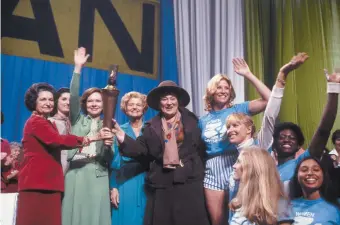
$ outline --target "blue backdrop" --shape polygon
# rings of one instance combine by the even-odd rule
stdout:
[[[58,63],[35,59],[7,55],[1,54],[1,97],[2,111],[4,114],[5,121],[1,128],[1,137],[8,139],[10,141],[21,141],[23,128],[25,122],[31,113],[26,108],[24,104],[24,95],[28,87],[37,82],[47,82],[51,84],[56,88],[65,87],[69,86],[73,70],[73,65]],[[161,44],[159,76],[157,80],[126,74],[118,73],[117,86],[120,91],[118,106],[119,106],[121,97],[126,93],[132,90],[147,94],[150,90],[158,85],[161,80],[172,80],[178,83],[177,65],[174,28],[173,5],[172,0],[161,0],[161,30]],[[84,68],[81,78],[81,93],[89,87],[105,87],[108,76],[107,71],[90,68]],[[127,121],[126,117],[120,110],[117,106],[116,117],[119,123],[123,123]],[[146,113],[146,120],[158,113],[150,109]],[[74,54],[72,52],[67,54]]]

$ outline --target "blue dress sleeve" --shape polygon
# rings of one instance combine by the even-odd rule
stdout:
[[[251,112],[249,110],[249,103],[251,102],[247,101],[242,103],[236,104],[234,106],[237,113],[243,113],[247,115],[251,115]]]
[[[117,172],[121,167],[121,157],[117,144],[116,144],[117,142],[115,141],[112,148],[114,149],[114,157],[111,163],[111,167],[112,171],[110,179],[110,189],[114,188],[118,188],[118,185],[116,177],[117,176]]]

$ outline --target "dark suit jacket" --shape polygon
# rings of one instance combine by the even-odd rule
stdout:
[[[18,179],[19,185],[19,191],[28,190],[41,190],[64,191],[64,177],[60,160],[61,150],[70,149],[81,146],[83,141],[83,137],[78,137],[74,135],[60,135],[56,127],[48,120],[42,117],[33,114],[26,122],[24,129],[22,142],[24,150],[24,158],[20,168]]]
[[[163,162],[164,144],[161,123],[161,117],[158,115],[146,123],[142,135],[135,140],[126,135],[124,141],[119,148],[122,154],[122,155],[137,159],[139,161],[143,164],[149,163],[149,167],[145,182],[150,186],[156,188],[164,188],[169,187],[177,183],[183,183],[195,181],[202,181],[204,176],[204,165],[203,160],[205,152],[205,146],[201,138],[201,131],[198,126],[198,118],[191,112],[184,108],[180,108],[181,116],[184,129],[184,140],[179,149],[179,156],[184,164],[184,167],[179,167],[174,170],[163,169]]]

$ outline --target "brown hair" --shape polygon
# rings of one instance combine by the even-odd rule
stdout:
[[[96,88],[92,87],[94,88],[90,88],[85,91],[81,97],[80,101],[81,109],[84,114],[87,114],[86,104],[88,97],[94,93],[98,92],[99,93],[102,95],[102,90],[98,88]]]

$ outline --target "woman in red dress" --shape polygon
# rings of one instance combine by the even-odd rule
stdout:
[[[96,136],[90,137],[80,137],[73,135],[60,135],[56,127],[47,119],[54,107],[54,88],[50,85],[46,83],[38,83],[32,85],[27,91],[25,95],[25,105],[33,113],[26,122],[23,132],[23,137],[22,142],[23,146],[24,158],[20,168],[18,179],[18,188],[19,192],[16,223],[18,225],[61,225],[61,204],[62,194],[64,190],[64,178],[60,160],[61,150],[77,148],[87,145],[94,141],[111,138],[110,130],[103,128]]]
[[[18,177],[19,167],[21,160],[22,145],[19,143],[15,142],[11,142],[10,145],[10,150],[11,152],[9,156],[11,162],[7,171],[1,171],[3,177],[5,182],[6,182],[6,188],[2,191],[5,193],[14,193],[18,192]]]

